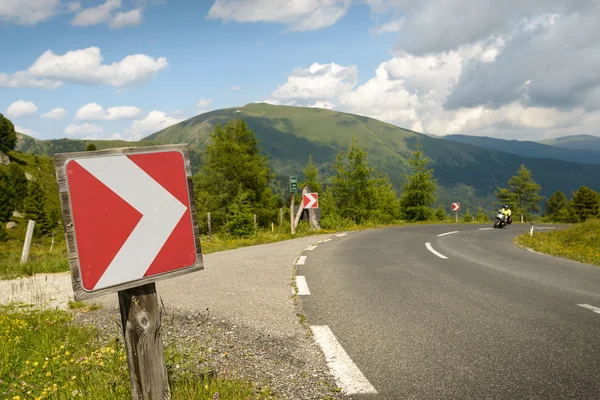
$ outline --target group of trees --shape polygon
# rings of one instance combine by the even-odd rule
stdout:
[[[57,210],[49,214],[46,210],[46,201],[43,189],[35,179],[28,180],[24,170],[16,162],[12,162],[6,167],[0,165],[0,240],[6,240],[8,236],[3,226],[13,215],[14,211],[18,211],[27,219],[31,219],[36,221],[35,235],[39,236],[49,233],[57,224],[58,219]],[[0,151],[8,152],[14,149],[16,144],[16,134],[12,122],[0,114]]]
[[[544,215],[545,219],[558,222],[573,223],[583,222],[589,219],[600,218],[600,194],[585,186],[581,186],[578,190],[573,193],[570,201],[562,191],[555,192],[546,202],[546,209]]]
[[[258,141],[243,120],[234,120],[223,127],[217,126],[212,133],[203,156],[203,162],[199,173],[194,176],[196,203],[199,216],[211,212],[212,228],[238,236],[245,236],[254,232],[254,214],[258,225],[265,227],[278,220],[279,208],[285,207],[288,218],[287,204],[288,200],[274,194],[273,185],[274,175],[270,168],[268,156],[261,155]],[[367,161],[367,152],[358,146],[358,142],[354,138],[347,151],[339,151],[332,165],[334,173],[328,183],[320,179],[317,166],[309,155],[299,188],[307,186],[314,192],[320,192],[321,226],[332,227],[353,223],[360,224],[369,222],[388,223],[399,219],[420,221],[430,219],[434,213],[430,206],[434,203],[437,184],[433,178],[433,171],[427,167],[429,159],[425,158],[419,144],[413,155],[410,174],[405,175],[405,183],[402,196],[398,196],[388,177],[372,168]],[[206,218],[199,218],[202,226]]]

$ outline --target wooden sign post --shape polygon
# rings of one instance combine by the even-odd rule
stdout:
[[[189,152],[186,145],[171,145],[56,154],[55,165],[75,301],[83,300],[118,292],[123,332],[128,361],[132,400],[168,400],[170,396],[161,330],[161,317],[155,285],[156,281],[198,271],[204,269],[195,209]]]

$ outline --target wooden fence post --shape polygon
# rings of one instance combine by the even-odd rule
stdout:
[[[212,240],[212,234],[211,217],[211,213],[209,212],[207,213],[208,229],[208,234],[209,240]]]
[[[279,219],[279,225],[282,226],[283,222],[283,208],[280,208]]]
[[[29,220],[23,249],[22,254],[21,260],[21,264],[23,264],[27,262],[29,256],[32,238],[33,236],[35,225],[35,221],[33,220]]]
[[[118,292],[120,312],[130,379],[132,399],[137,400],[167,400],[171,398],[163,345],[161,327],[161,315],[158,302],[155,283],[151,283],[136,287]]]

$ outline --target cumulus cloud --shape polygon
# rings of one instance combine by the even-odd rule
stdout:
[[[49,19],[60,12],[62,6],[60,0],[2,0],[0,3],[0,21],[7,23],[11,22],[20,25],[34,25]]]
[[[278,0],[216,0],[210,9],[207,18],[212,19],[219,19],[225,22],[231,21],[242,22],[273,22],[287,24],[293,31],[308,31],[327,27],[334,24],[345,15],[351,3],[351,0],[298,0],[287,2],[285,6]]]
[[[31,116],[35,114],[38,109],[36,105],[33,102],[20,100],[12,103],[6,110],[5,114],[8,118],[12,118],[16,119]]]
[[[238,86],[234,86],[230,89],[233,91],[239,91],[242,89]]]
[[[202,98],[204,99],[200,99],[196,105],[196,110],[198,113],[202,113],[207,112],[210,110],[210,106],[212,103],[212,99]]]
[[[308,69],[296,68],[288,78],[287,82],[277,88],[271,95],[274,99],[331,99],[351,90],[355,87],[358,81],[358,71],[356,66],[342,66],[334,63],[324,64],[314,63]]]
[[[102,106],[96,103],[90,103],[81,107],[76,114],[75,119],[79,120],[96,121],[110,121],[134,119],[142,114],[142,110],[134,106],[125,106],[111,107],[105,110],[104,110]]]
[[[49,50],[45,52],[25,71],[20,71],[11,75],[0,73],[0,87],[41,87],[49,89],[55,89],[61,86],[65,82],[89,85],[109,85],[120,88],[138,86],[152,78],[169,65],[165,57],[155,58],[142,54],[129,55],[120,61],[109,64],[104,64],[100,49],[96,47],[70,51],[60,56]]]
[[[85,123],[83,124],[71,124],[66,127],[64,131],[67,135],[71,136],[88,135],[97,135],[103,133],[103,128],[99,126],[94,124]]]
[[[178,123],[184,121],[181,119],[175,118],[166,114],[165,112],[153,110],[143,119],[134,121],[129,128],[125,130],[124,134],[118,136],[124,140],[139,140],[144,137]]]
[[[21,126],[15,125],[15,132],[34,137],[39,138],[39,133],[35,131]]]
[[[325,101],[317,101],[313,103],[308,105],[308,107],[315,108],[320,108],[332,110],[336,108],[335,104]]]
[[[66,119],[68,115],[68,112],[63,108],[55,108],[41,116],[42,118],[49,119],[59,120]]]
[[[122,6],[122,0],[106,0],[106,2],[94,7],[87,8],[79,11],[71,21],[71,25],[80,27],[97,25],[107,23],[110,28],[115,29],[119,29],[130,26],[136,26],[141,24],[143,9],[135,9],[125,12],[117,12]]]

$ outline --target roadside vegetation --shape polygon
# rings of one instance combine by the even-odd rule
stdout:
[[[590,219],[586,221],[563,229],[561,229],[545,232],[537,232],[532,236],[528,233],[521,235],[515,239],[516,243],[523,247],[532,249],[536,251],[554,256],[594,265],[600,266],[600,219]]]
[[[131,398],[126,354],[122,342],[117,338],[104,338],[95,328],[75,323],[74,316],[76,312],[94,312],[92,308],[71,307],[77,311],[38,310],[26,305],[13,304],[8,306],[0,306],[0,397],[8,399],[69,399],[74,398],[119,399]],[[197,367],[204,361],[200,345],[199,352],[192,358],[182,355],[178,350],[169,347],[165,349],[170,386],[173,399],[260,399],[269,397],[261,395],[265,389],[257,387],[250,382],[231,377],[217,377]]]

